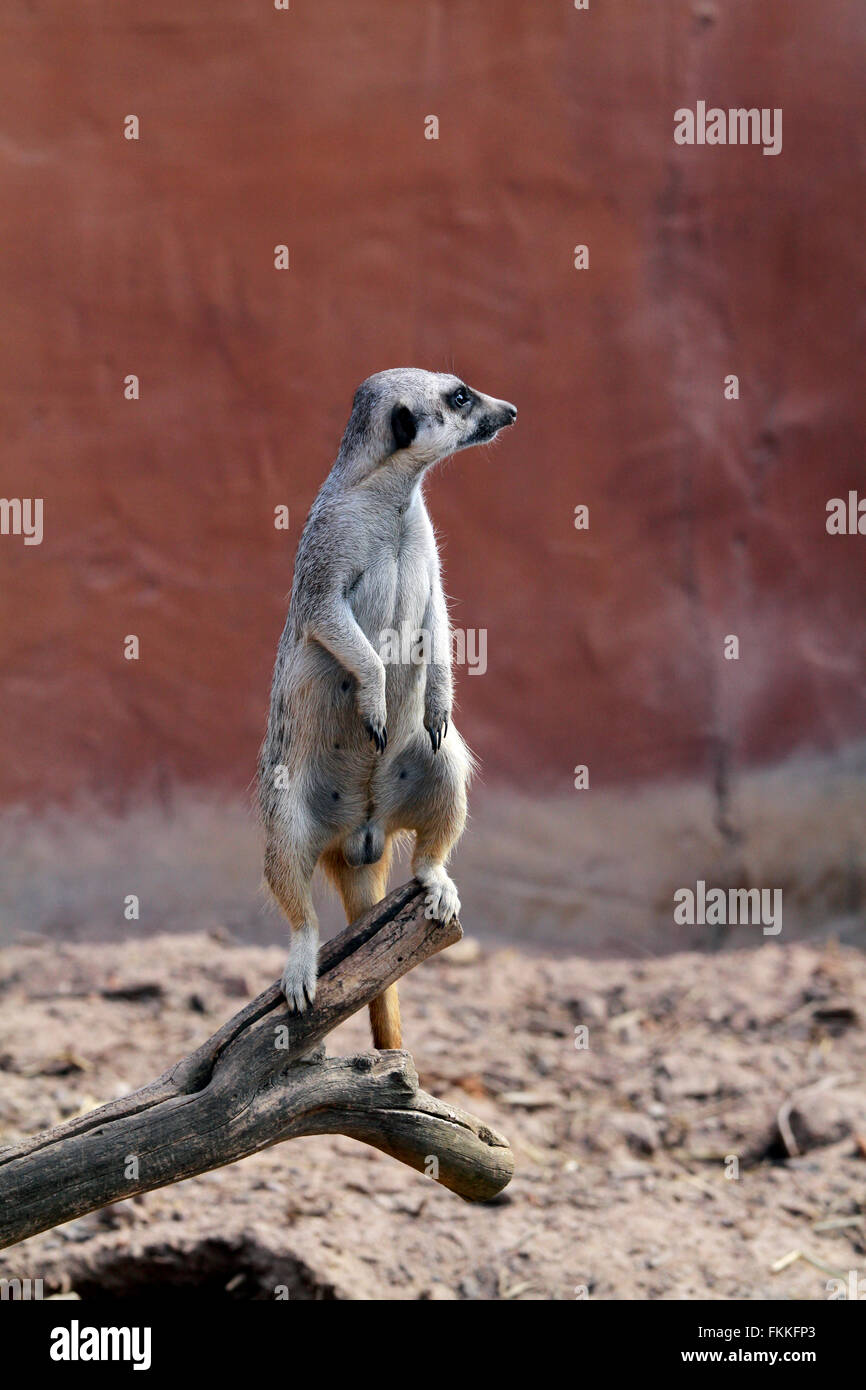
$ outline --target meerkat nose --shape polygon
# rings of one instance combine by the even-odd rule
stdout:
[[[507,402],[503,402],[503,406],[506,413],[510,418],[507,423],[513,425],[516,421],[518,412],[516,407],[512,404]]]

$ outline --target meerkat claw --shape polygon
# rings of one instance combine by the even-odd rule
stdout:
[[[425,725],[430,738],[432,751],[434,756],[442,746],[443,741],[448,729],[448,715],[440,716],[431,716],[432,722]]]
[[[387,746],[388,737],[387,734],[387,729],[383,726],[380,732],[372,724],[368,723],[365,726],[367,732],[375,747],[377,752],[381,754]]]

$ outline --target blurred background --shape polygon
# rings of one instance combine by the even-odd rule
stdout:
[[[578,13],[570,0],[401,4],[294,0],[286,13],[257,0],[215,0],[200,11],[170,3],[9,1],[2,20],[0,338],[4,496],[44,498],[44,543],[0,536],[2,737],[0,764],[0,934],[125,935],[123,895],[141,894],[140,931],[219,925],[255,941],[282,939],[258,894],[259,846],[249,796],[299,533],[333,458],[359,380],[403,363],[451,371],[520,407],[519,426],[493,449],[460,455],[428,480],[455,625],[487,632],[487,672],[458,671],[459,721],[483,768],[456,868],[470,927],[581,947],[676,943],[669,893],[699,875],[785,887],[804,928],[859,914],[864,863],[864,538],[826,534],[826,502],[863,484],[861,221],[866,23],[858,0],[725,0],[615,1]],[[673,112],[697,104],[783,108],[783,152],[675,145]],[[739,636],[740,660],[723,659],[725,635]],[[124,660],[126,635],[139,636],[140,660]],[[590,790],[573,790],[575,766],[587,765]],[[124,399],[127,375],[140,378],[140,400]],[[274,529],[275,507],[289,507],[289,531]],[[139,117],[140,139],[123,138],[127,115]],[[275,270],[274,247],[285,244],[291,268]],[[589,269],[574,269],[574,246],[588,247]],[[739,377],[739,400],[724,399],[727,375]]]

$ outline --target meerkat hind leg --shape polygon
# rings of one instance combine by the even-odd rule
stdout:
[[[310,881],[313,874],[306,875],[300,872],[293,856],[276,855],[266,853],[265,876],[272,893],[288,919],[291,927],[289,954],[282,976],[281,985],[290,1012],[302,1012],[315,1001],[318,967],[318,950],[319,940],[318,921],[310,894]]]
[[[450,806],[439,803],[428,820],[419,822],[416,828],[416,841],[412,863],[413,873],[427,890],[425,902],[425,917],[446,923],[459,914],[461,906],[456,886],[446,871],[445,865],[452,849],[461,835],[465,819],[465,795],[461,792]]]
[[[452,840],[426,835],[423,840],[419,834],[413,861],[413,872],[427,891],[425,899],[425,916],[429,919],[447,923],[459,914],[461,906],[456,885],[446,871],[444,862],[451,848]]]

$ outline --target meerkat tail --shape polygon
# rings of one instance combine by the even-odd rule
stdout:
[[[374,1047],[378,1050],[400,1049],[402,1044],[401,1021],[397,985],[391,985],[378,997],[370,1003],[369,1010],[373,1042]]]

